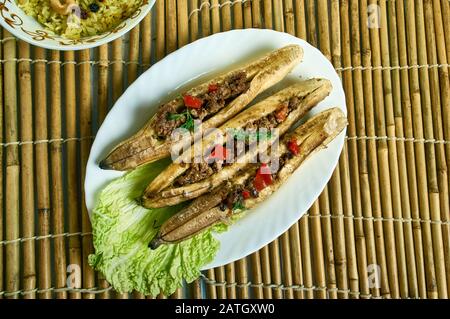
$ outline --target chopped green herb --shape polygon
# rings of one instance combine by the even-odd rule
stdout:
[[[237,201],[233,204],[232,211],[238,210],[242,210],[246,208],[245,207],[244,204],[242,200],[239,200]]]
[[[195,126],[194,120],[190,112],[188,111],[186,111],[186,121],[181,127],[186,129],[190,131],[194,131],[193,130]]]
[[[189,110],[186,110],[185,112],[177,114],[169,113],[166,117],[170,120],[178,120],[182,118],[185,118],[186,120],[184,124],[179,127],[192,131],[193,130],[195,125],[194,120]]]

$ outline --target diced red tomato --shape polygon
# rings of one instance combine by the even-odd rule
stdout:
[[[201,108],[201,107],[203,103],[202,99],[190,95],[186,95],[182,98],[184,99],[184,103],[186,107],[191,108],[197,109]]]
[[[297,141],[295,137],[293,137],[289,140],[288,144],[288,148],[291,153],[295,155],[298,155],[299,153],[299,147],[297,143]]]
[[[253,183],[254,187],[259,191],[272,184],[273,182],[272,175],[270,171],[270,169],[267,165],[267,164],[263,163],[257,172]]]
[[[264,182],[262,175],[256,175],[254,181],[253,180],[253,185],[256,189],[259,192],[264,189],[267,185]]]
[[[283,122],[286,118],[288,114],[288,105],[285,103],[279,108],[275,111],[275,118],[276,118],[278,122]]]
[[[221,145],[216,145],[212,152],[211,153],[211,157],[212,159],[225,160],[227,157],[227,148]]]
[[[250,198],[251,196],[250,197],[250,192],[247,190],[243,190],[242,193],[243,198],[246,199]]]
[[[271,174],[262,174],[262,175],[264,182],[267,186],[272,184],[273,181],[272,176]]]
[[[210,84],[208,88],[209,93],[214,92],[218,90],[218,85],[216,84]]]

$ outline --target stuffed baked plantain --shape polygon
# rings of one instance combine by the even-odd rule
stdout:
[[[222,124],[242,110],[259,94],[280,81],[303,59],[303,49],[297,45],[290,45],[274,51],[263,57],[251,63],[206,82],[184,93],[179,97],[161,105],[156,113],[140,131],[114,148],[105,159],[100,162],[99,166],[104,169],[111,169],[123,171],[132,169],[140,165],[154,161],[170,155],[171,148],[175,142],[171,138],[172,132],[178,128],[193,129],[194,120],[201,120],[203,129],[216,127]]]
[[[161,227],[158,233],[149,245],[153,250],[162,244],[176,243],[189,238],[217,223],[225,221],[232,215],[254,207],[266,199],[280,187],[293,173],[308,158],[331,142],[345,127],[347,123],[346,117],[340,109],[334,108],[318,114],[307,121],[293,132],[284,136],[281,141],[277,150],[279,162],[276,171],[271,171],[268,165],[263,163],[247,164],[239,175],[224,183],[211,192],[196,199],[187,207],[167,220]]]
[[[259,154],[266,151],[277,138],[287,132],[289,128],[299,120],[312,108],[329,95],[332,87],[330,81],[323,79],[311,79],[293,85],[254,105],[239,114],[217,129],[225,136],[231,132],[241,132],[256,131],[260,129],[270,130],[271,135],[258,141],[257,146],[240,155],[218,143],[215,134],[211,134],[203,140],[202,149],[204,153],[202,161],[194,160],[192,147],[188,155],[188,161],[172,163],[151,182],[144,192],[141,203],[144,207],[153,208],[174,205],[187,200],[195,198],[211,190],[219,185],[224,181],[231,178],[250,162]],[[233,153],[236,158],[232,158],[231,163],[210,162],[204,161],[214,152],[223,153]]]

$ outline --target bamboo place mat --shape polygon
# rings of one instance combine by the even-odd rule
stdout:
[[[449,180],[447,168],[450,164],[450,105],[448,63],[450,56],[450,2],[446,0],[392,0],[386,1],[340,0],[268,0],[238,1],[158,0],[150,14],[124,38],[90,51],[64,53],[32,47],[1,30],[1,151],[0,199],[3,209],[0,215],[0,298],[146,298],[138,293],[117,295],[102,277],[88,266],[87,257],[93,250],[90,225],[82,191],[86,163],[93,137],[109,108],[136,77],[167,54],[190,42],[213,33],[240,28],[267,28],[291,33],[314,44],[331,60],[342,79],[346,93],[349,122],[348,135],[339,164],[326,188],[305,216],[287,232],[267,246],[245,258],[225,266],[204,272],[199,280],[178,290],[172,298],[217,298],[447,298],[450,288],[450,251]],[[67,275],[75,270],[80,264],[82,279],[80,289],[69,289],[66,285]]]

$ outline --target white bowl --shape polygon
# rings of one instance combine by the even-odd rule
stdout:
[[[18,38],[31,44],[48,49],[59,50],[81,50],[96,47],[114,40],[120,37],[129,31],[139,23],[148,13],[154,4],[156,0],[148,0],[147,3],[138,8],[136,12],[130,17],[122,22],[114,29],[98,35],[80,38],[81,39],[69,39],[58,35],[47,29],[31,16],[26,15],[24,11],[17,5],[16,0],[0,0],[0,23],[5,29]]]

